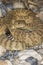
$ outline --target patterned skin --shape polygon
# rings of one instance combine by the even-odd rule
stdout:
[[[35,13],[32,12],[32,11],[29,10],[26,10],[26,9],[15,9],[14,11],[10,11],[10,12],[8,12],[7,16],[2,19],[3,25],[2,27],[3,27],[3,30],[2,31],[3,33],[0,34],[0,45],[2,45],[3,47],[6,48],[7,50],[23,50],[29,48],[29,47],[35,46],[35,45],[40,45],[43,42],[43,22],[41,22],[40,19],[35,16]],[[6,30],[10,32],[7,32],[7,34],[6,34]],[[5,26],[5,28],[3,26]],[[1,29],[0,30],[1,31]],[[3,34],[3,33],[5,33]],[[1,20],[0,21],[1,21]],[[3,21],[4,21],[4,22]],[[8,30],[7,29],[8,29]],[[3,31],[4,31],[4,32]]]

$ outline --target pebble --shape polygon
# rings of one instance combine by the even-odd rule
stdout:
[[[7,11],[11,11],[13,9],[13,5],[9,3],[8,3],[5,5],[7,9]]]
[[[43,49],[41,49],[36,52],[40,53],[42,56],[43,54]]]
[[[35,50],[31,49],[30,50],[26,50],[18,53],[19,58],[20,60],[24,60],[29,57],[31,57],[31,56],[35,58],[39,61],[43,60],[42,59],[41,55],[36,52]]]
[[[6,60],[7,59],[11,61],[12,62],[16,57],[19,51],[8,51],[8,49],[4,55],[0,57],[0,60]]]
[[[12,63],[8,60],[2,61],[4,60],[0,60],[0,65],[12,65]]]
[[[0,17],[6,16],[6,12],[7,10],[5,6],[1,1],[0,4]]]
[[[25,61],[30,63],[30,65],[38,65],[38,60],[33,57],[28,57]]]
[[[42,22],[43,20],[43,11],[41,11],[35,16],[38,17],[39,17]]]
[[[5,51],[6,53],[6,48],[5,50],[0,44],[0,56],[4,55]]]
[[[21,2],[15,2],[13,5],[14,9],[17,8],[25,8],[23,3]]]
[[[43,65],[43,61],[42,60],[40,64]]]

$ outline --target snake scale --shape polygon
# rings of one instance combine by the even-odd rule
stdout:
[[[9,12],[8,13],[5,17],[1,19],[0,17],[0,45],[7,49],[8,50],[22,50],[26,49],[30,47],[35,47],[33,46],[40,45],[43,41],[43,23],[39,18],[34,15],[36,14],[32,12],[32,11],[24,9],[17,9],[13,10]]]

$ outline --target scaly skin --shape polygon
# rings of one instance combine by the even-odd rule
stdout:
[[[33,46],[41,44],[43,41],[43,22],[41,22],[39,18],[37,18],[33,12],[29,10],[23,9],[16,9],[16,10],[9,12],[6,17],[3,18],[4,23],[2,23],[7,25],[5,25],[6,27],[4,30],[5,33],[6,31],[7,26],[10,31],[12,35],[12,38],[15,38],[13,40],[8,38],[4,33],[4,35],[0,35],[0,39],[1,37],[0,41],[0,45],[1,45],[8,50],[23,50]]]

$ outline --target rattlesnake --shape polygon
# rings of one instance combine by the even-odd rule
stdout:
[[[8,50],[22,50],[26,49],[30,47],[32,47],[36,45],[40,45],[43,41],[43,23],[40,19],[35,16],[35,12],[34,14],[32,11],[24,9],[16,9],[14,10],[13,10],[9,12],[8,13],[6,17],[5,17],[1,20],[0,21],[4,22],[3,23],[2,28],[3,26],[2,30],[0,29],[1,32],[0,37],[0,45],[1,45]],[[7,28],[10,32],[10,34],[9,32],[7,36],[6,34],[6,30]],[[5,25],[5,29],[4,27]]]

